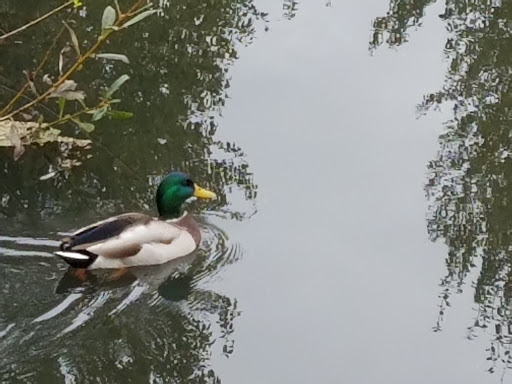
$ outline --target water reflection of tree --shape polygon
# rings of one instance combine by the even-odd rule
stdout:
[[[38,182],[39,177],[59,167],[63,161],[56,147],[33,148],[18,162],[12,161],[4,150],[0,155],[4,166],[0,172],[0,193],[3,197],[0,216],[49,220],[71,210],[76,217],[87,215],[91,209],[103,214],[128,209],[139,209],[143,206],[153,207],[153,191],[147,184],[173,167],[188,171],[196,179],[220,192],[221,198],[216,209],[227,204],[224,192],[225,186],[237,185],[244,190],[247,198],[252,198],[255,187],[241,149],[234,144],[217,141],[213,136],[217,128],[217,117],[225,102],[229,86],[228,67],[237,57],[236,44],[250,42],[254,31],[254,25],[260,15],[251,1],[236,2],[220,0],[212,2],[192,1],[164,2],[163,15],[129,29],[108,44],[108,51],[128,54],[131,65],[93,62],[75,80],[85,88],[90,98],[104,86],[103,78],[108,84],[125,72],[132,77],[121,93],[122,102],[120,108],[135,112],[135,117],[130,121],[106,121],[98,125],[92,137],[95,144],[88,159],[80,155],[83,165],[70,171],[59,172],[56,178]],[[2,89],[0,96],[3,101],[9,96],[5,87],[17,88],[23,80],[19,68],[31,68],[33,57],[41,57],[61,24],[59,17],[41,24],[37,34],[29,32],[18,37],[24,44],[11,44],[2,48],[2,55],[11,65],[4,65],[1,75]],[[17,1],[10,1],[11,5],[3,8],[15,15],[2,20],[0,28],[7,30],[31,18],[39,11],[38,2],[26,1],[21,9]],[[97,29],[103,7],[90,5],[85,20],[78,15],[76,31],[81,41],[94,39],[94,31],[89,31],[89,26]],[[46,70],[56,72],[56,62]],[[212,152],[223,154],[212,158]],[[53,0],[53,5],[61,3]]]
[[[227,97],[229,65],[237,58],[237,46],[251,41],[255,23],[261,16],[251,1],[205,0],[163,2],[163,14],[146,23],[131,28],[108,44],[108,51],[127,54],[132,64],[92,62],[75,80],[88,92],[88,99],[105,84],[110,82],[127,72],[132,78],[122,89],[120,109],[134,111],[135,117],[129,121],[102,121],[91,136],[95,144],[90,152],[73,155],[84,163],[47,180],[38,179],[65,160],[61,149],[51,145],[41,148],[32,148],[16,163],[6,151],[0,153],[0,225],[3,234],[27,233],[32,236],[75,227],[107,215],[126,210],[150,210],[153,206],[154,187],[160,175],[177,168],[187,171],[198,181],[218,192],[221,198],[214,210],[229,209],[225,193],[230,188],[240,188],[248,199],[254,198],[255,187],[242,150],[235,144],[214,139],[220,113]],[[0,298],[0,331],[5,331],[13,322],[16,326],[0,339],[0,382],[60,382],[67,371],[84,382],[130,382],[217,383],[221,381],[209,365],[215,339],[223,339],[222,350],[228,356],[232,351],[233,318],[237,315],[236,300],[211,291],[191,288],[186,299],[166,298],[166,283],[129,306],[117,316],[107,316],[128,290],[111,290],[105,302],[82,327],[57,338],[64,321],[104,299],[100,291],[81,297],[74,312],[61,314],[52,320],[31,324],[34,318],[62,301],[62,296],[54,294],[56,261],[17,265],[3,260],[0,266],[4,291]],[[32,58],[41,56],[62,24],[58,17],[41,24],[38,33],[28,32],[17,37],[22,43],[1,46],[0,102],[9,97],[8,88],[17,89],[23,80],[20,70],[33,66]],[[40,13],[40,8],[60,4],[57,0],[47,2],[7,0],[0,7],[0,29],[10,30]],[[103,8],[94,4],[89,6],[85,19],[78,18],[75,30],[81,41],[95,39],[88,27],[98,28]],[[46,70],[56,72],[56,62]],[[201,275],[212,272],[207,265]],[[218,323],[218,330],[213,330],[213,322]]]
[[[415,0],[411,1],[395,0],[390,0],[389,10],[386,16],[376,18],[373,22],[373,35],[370,44],[371,49],[376,48],[385,42],[390,46],[398,46],[406,42],[408,38],[408,29],[412,27],[420,26],[424,13],[426,7],[436,1],[434,0]]]
[[[476,275],[474,300],[478,305],[477,315],[467,334],[471,339],[484,330],[493,332],[489,358],[494,364],[488,370],[493,371],[500,360],[509,367],[511,362],[509,350],[512,332],[510,305],[512,298],[512,139],[511,131],[512,103],[510,88],[512,81],[512,40],[511,35],[512,7],[509,2],[467,1],[447,0],[444,14],[439,16],[445,20],[450,34],[445,46],[445,53],[450,63],[444,88],[439,92],[427,96],[420,107],[422,113],[441,104],[453,105],[453,118],[446,124],[445,131],[439,138],[440,148],[437,158],[428,164],[430,175],[426,190],[432,204],[428,221],[428,230],[432,240],[444,239],[448,247],[446,262],[447,273],[440,284],[443,288],[440,321],[435,329],[440,329],[445,309],[450,305],[450,296],[454,291],[458,292]],[[386,18],[377,18],[374,24],[376,31],[370,45],[373,49],[384,41],[382,36],[389,34],[389,45],[399,45],[406,41],[407,29],[420,21],[425,9],[432,1],[393,2]]]
[[[214,346],[220,342],[224,355],[228,356],[234,351],[231,336],[235,319],[238,315],[236,301],[214,292],[200,289],[189,278],[168,279],[154,291],[148,290],[118,313],[114,312],[121,302],[136,290],[133,285],[111,289],[87,290],[56,317],[33,323],[34,318],[63,302],[68,295],[47,295],[53,290],[55,282],[54,273],[56,266],[43,268],[39,265],[24,265],[7,264],[4,277],[12,282],[3,296],[11,298],[9,303],[3,303],[0,325],[7,332],[2,338],[0,354],[0,377],[2,382],[45,383],[71,382],[96,383],[219,383],[220,379],[208,363]],[[22,282],[15,280],[21,269],[33,272],[32,276]],[[34,282],[26,281],[32,279],[41,280],[39,291],[33,292]],[[67,327],[72,324],[80,318],[80,326],[66,333]],[[72,290],[72,295],[80,290]]]

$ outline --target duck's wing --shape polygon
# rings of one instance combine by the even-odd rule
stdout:
[[[91,246],[119,236],[122,232],[127,230],[131,227],[139,225],[145,225],[153,220],[150,216],[138,213],[128,213],[109,218],[105,220],[97,222],[86,227],[79,229],[70,236],[63,239],[60,248],[63,250],[81,250],[86,249]]]
[[[107,258],[123,258],[136,255],[141,249],[144,244],[151,243],[170,244],[183,233],[183,229],[170,223],[152,219],[151,221],[144,223],[132,225],[124,230],[116,237],[110,238],[106,241],[98,243],[87,248],[88,252],[89,251]]]
[[[80,229],[62,242],[60,251],[55,253],[71,265],[86,269],[100,255],[107,258],[123,258],[136,255],[145,243],[160,243],[169,244],[181,234],[182,229],[169,223],[157,220],[147,215],[135,213],[130,213],[111,218]]]

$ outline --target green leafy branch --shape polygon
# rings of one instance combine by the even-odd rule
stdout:
[[[8,39],[10,37],[31,27],[48,18],[64,9],[72,5],[76,7],[80,6],[81,2],[78,0],[71,0],[54,9],[34,20],[10,32],[4,34],[0,36],[0,41]]]
[[[138,13],[140,5],[144,2],[139,0],[131,10],[126,13],[122,13],[116,14],[116,12],[110,5],[105,9],[102,20],[102,32],[95,44],[83,55],[81,55],[77,37],[71,27],[67,26],[72,38],[73,45],[78,54],[78,60],[47,90],[35,99],[12,112],[6,115],[0,116],[0,121],[5,120],[41,102],[50,97],[57,92],[74,72],[78,70],[87,60],[94,57],[96,52],[109,36],[123,28],[126,28],[140,21],[150,15],[156,12],[156,10],[148,10],[142,13]],[[142,8],[147,8],[147,5]]]
[[[89,107],[84,103],[85,92],[77,89],[77,83],[69,78],[77,71],[90,59],[95,58],[110,60],[117,60],[129,64],[129,60],[125,55],[116,53],[97,53],[101,47],[110,36],[139,22],[157,12],[144,0],[137,0],[133,6],[126,12],[122,12],[117,0],[114,0],[116,9],[109,5],[104,10],[101,23],[101,32],[97,39],[87,51],[82,54],[80,44],[76,34],[70,25],[70,17],[66,20],[35,72],[31,73],[24,71],[28,81],[13,98],[0,111],[0,126],[4,131],[0,130],[0,136],[9,137],[12,145],[16,148],[16,143],[20,142],[15,132],[24,122],[14,119],[19,116],[30,119],[32,115],[28,112],[52,98],[57,98],[59,110],[58,118],[53,121],[43,124],[43,116],[39,117],[38,124],[41,129],[49,129],[54,126],[69,122],[73,122],[86,132],[92,132],[95,128],[93,123],[101,119],[105,116],[116,119],[125,119],[131,117],[133,113],[115,110],[111,107],[121,101],[113,96],[130,77],[124,74],[119,78],[105,91],[97,104],[93,107]],[[54,83],[48,74],[43,77],[43,83],[50,86],[45,90],[39,93],[35,85],[34,80],[48,60],[59,39],[66,30],[69,34],[70,40],[61,51],[59,57],[59,76]],[[71,5],[76,8],[82,4],[80,0],[72,0],[49,12],[45,15],[5,35],[11,35],[25,29]],[[37,96],[29,101],[13,110],[17,102],[29,90]],[[75,51],[76,59],[67,70],[64,70],[65,56],[71,50]],[[78,111],[71,113],[65,113],[66,106],[69,101],[74,101],[74,108],[79,107]],[[32,124],[30,129],[25,130],[27,135],[35,133]],[[84,115],[90,115],[90,122],[82,121]],[[10,127],[9,132],[5,131]]]
[[[93,131],[96,127],[91,123],[102,119],[105,115],[115,119],[125,119],[133,117],[133,113],[129,112],[113,110],[112,105],[120,102],[121,100],[112,98],[114,95],[127,80],[129,80],[129,76],[125,74],[118,78],[105,92],[99,103],[94,107],[87,107],[83,101],[84,95],[82,91],[75,90],[76,84],[73,80],[68,80],[59,87],[50,97],[58,97],[59,113],[59,118],[51,122],[46,124],[46,128],[72,121],[85,131],[89,133]],[[75,100],[79,101],[83,108],[75,113],[64,115],[64,111],[67,100]],[[88,114],[92,115],[90,123],[81,121],[79,117],[84,114]]]

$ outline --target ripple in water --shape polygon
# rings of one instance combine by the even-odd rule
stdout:
[[[110,271],[94,271],[85,283],[78,281],[61,261],[49,256],[59,243],[49,239],[40,239],[0,237],[0,271],[3,283],[0,305],[0,382],[99,382],[148,382],[150,377],[153,382],[207,382],[216,375],[209,366],[208,362],[214,348],[227,356],[233,352],[232,336],[235,318],[239,315],[236,300],[208,289],[208,283],[217,278],[223,269],[240,259],[242,251],[240,246],[231,242],[226,233],[203,218],[199,219],[203,234],[202,248],[194,254],[159,266],[133,268],[119,280],[109,281]],[[23,257],[1,257],[6,255]]]
[[[236,262],[242,257],[242,247],[237,243],[230,242],[228,235],[219,227],[210,222],[203,216],[200,221],[203,238],[203,242],[202,249],[198,258],[198,264],[197,268],[194,272],[195,280],[201,280],[212,279],[227,266]]]

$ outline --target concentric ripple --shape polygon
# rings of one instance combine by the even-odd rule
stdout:
[[[58,242],[50,239],[34,239],[26,237],[0,237],[0,275],[4,282],[0,301],[0,382],[76,382],[94,369],[97,376],[95,382],[147,382],[151,376],[154,382],[205,382],[212,374],[208,362],[214,344],[222,343],[214,349],[228,355],[233,352],[233,321],[239,315],[236,300],[207,289],[209,281],[219,277],[227,266],[239,260],[242,255],[241,247],[231,242],[226,233],[203,217],[200,221],[203,237],[202,247],[195,254],[158,266],[134,268],[120,278],[111,280],[111,271],[92,271],[85,282],[78,280],[58,258],[50,257]]]
[[[199,219],[203,236],[202,248],[199,252],[197,267],[194,271],[194,281],[203,281],[214,278],[227,266],[236,262],[242,257],[242,247],[237,243],[230,241],[228,234],[222,229],[211,222],[205,215]]]

